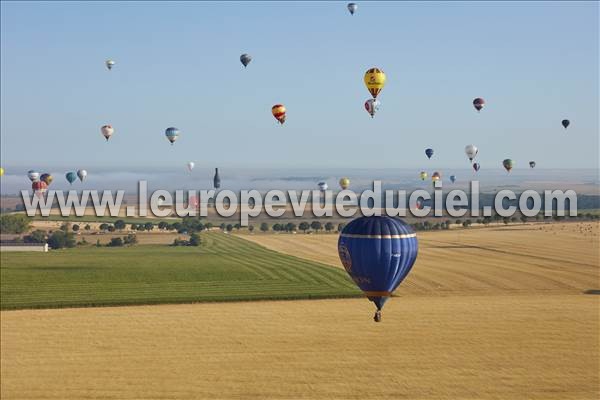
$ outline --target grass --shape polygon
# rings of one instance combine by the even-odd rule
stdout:
[[[361,296],[344,272],[324,265],[275,252],[238,238],[220,233],[207,233],[202,235],[203,245],[197,248],[158,246],[137,246],[129,248],[98,248],[92,247],[37,253],[1,253],[0,305],[2,309],[46,308],[195,302],[324,298]]]

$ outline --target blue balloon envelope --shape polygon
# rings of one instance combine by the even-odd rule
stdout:
[[[77,174],[74,172],[67,172],[65,176],[68,182],[71,184],[77,179]]]
[[[357,285],[376,306],[375,321],[379,321],[381,317],[380,311],[387,300],[409,273],[417,257],[418,249],[418,242],[415,231],[407,224],[399,219],[386,216],[359,217],[352,221],[342,230],[338,242],[338,250],[341,261],[346,271]]]
[[[450,179],[453,184],[456,180],[456,176],[455,175],[451,175],[450,178]]]
[[[430,148],[426,149],[425,152],[426,156],[430,159],[434,153],[434,150]]]

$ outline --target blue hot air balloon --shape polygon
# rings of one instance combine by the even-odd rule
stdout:
[[[409,273],[417,257],[418,245],[416,234],[410,226],[399,219],[386,216],[371,216],[357,218],[349,223],[341,232],[338,242],[338,250],[341,261],[346,271],[357,285],[377,308],[374,319],[378,323],[381,319],[381,310],[384,304]]]
[[[434,151],[434,150],[430,148],[429,148],[425,150],[425,153],[428,158],[431,159],[432,155],[433,157]]]
[[[74,172],[67,172],[65,176],[68,182],[71,184],[77,179],[77,174]]]
[[[166,129],[165,134],[165,135],[171,144],[173,144],[178,138],[180,134],[180,130],[174,127],[170,127]]]
[[[450,179],[453,184],[456,180],[456,176],[455,175],[451,175],[450,178]]]

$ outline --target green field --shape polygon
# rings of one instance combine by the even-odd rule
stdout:
[[[343,271],[272,251],[239,238],[221,233],[203,233],[201,247],[179,247],[140,245],[128,248],[100,248],[92,247],[53,251],[46,253],[15,253],[5,252],[1,253],[0,305],[2,309],[44,308],[90,306],[225,301],[353,297],[361,295]]]

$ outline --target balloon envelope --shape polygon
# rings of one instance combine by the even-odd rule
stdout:
[[[420,176],[421,180],[425,180],[428,176],[428,174],[424,171],[423,170],[420,174]]]
[[[425,152],[426,156],[430,159],[434,153],[434,150],[430,148],[426,149]]]
[[[365,103],[365,108],[366,110],[371,116],[373,118],[375,114],[379,109],[380,103],[378,100],[374,99],[368,99]]]
[[[328,184],[325,182],[320,182],[319,181],[318,186],[321,191],[326,191],[328,188]]]
[[[34,170],[29,170],[28,173],[28,178],[33,182],[38,181],[40,178],[40,173]]]
[[[240,56],[240,60],[244,67],[248,67],[246,66],[252,61],[252,57],[250,55],[246,54],[243,54]]]
[[[353,3],[349,3],[347,6],[348,9],[352,16],[355,13],[358,7],[357,4]]]
[[[350,179],[346,177],[344,177],[340,179],[339,184],[342,189],[345,190],[350,186]]]
[[[565,129],[570,125],[570,121],[567,119],[563,119],[561,123],[562,125]]]
[[[475,109],[479,112],[485,106],[485,102],[483,98],[475,98],[473,101],[473,105]]]
[[[476,156],[478,153],[478,148],[474,145],[470,144],[465,147],[465,152],[470,161],[474,161],[473,160]]]
[[[451,175],[450,178],[450,179],[452,183],[455,183],[456,179],[456,176],[455,175]]]
[[[529,164],[530,168],[534,168],[536,166],[536,162],[534,161],[530,161]]]
[[[284,105],[280,104],[277,104],[272,107],[272,114],[277,121],[281,124],[285,124],[284,123],[286,119],[286,109]]]
[[[219,173],[218,168],[215,168],[215,174],[213,180],[213,185],[215,189],[219,189],[221,185],[221,181]]]
[[[4,168],[0,167],[0,176],[3,176],[4,174]]]
[[[417,257],[418,245],[416,234],[410,226],[399,219],[383,216],[371,216],[357,218],[344,227],[339,237],[338,244],[338,252],[342,263],[346,271],[354,282],[375,305],[379,311],[387,300],[409,273]]]
[[[40,180],[44,182],[49,186],[52,182],[53,181],[53,177],[48,173],[45,173],[40,176]]]
[[[369,92],[372,96],[375,99],[384,87],[386,80],[386,76],[382,69],[375,67],[367,70],[364,76],[364,82]]]
[[[81,182],[85,181],[84,180],[87,176],[87,171],[83,169],[81,169],[77,171],[77,175]]]
[[[505,169],[509,172],[511,171],[514,166],[514,161],[510,159],[506,159],[504,160],[503,161],[503,165]]]
[[[71,184],[77,179],[77,174],[74,172],[67,172],[65,176],[67,181]]]
[[[110,125],[105,125],[101,127],[101,132],[102,134],[108,142],[108,140],[112,135],[113,135],[114,131],[113,127]]]
[[[173,144],[178,138],[180,134],[180,130],[174,127],[170,127],[166,129],[165,134],[165,135],[170,143]]]
[[[187,163],[187,167],[190,173],[191,171],[192,173],[193,168],[194,170],[195,164],[194,162],[189,162]]]
[[[473,164],[473,168],[475,171],[479,171],[480,167],[480,164],[479,163],[475,163]]]
[[[110,70],[111,70],[114,65],[115,65],[115,61],[108,59],[110,60],[106,60],[105,64],[109,71]]]

